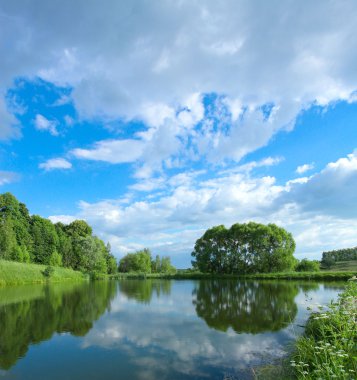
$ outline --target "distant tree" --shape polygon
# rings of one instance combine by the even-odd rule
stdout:
[[[306,258],[304,258],[298,263],[295,269],[298,272],[315,272],[320,271],[320,265],[319,261],[315,260],[309,260]]]
[[[244,224],[233,224],[229,230],[222,225],[211,228],[206,231],[202,237],[197,240],[192,255],[194,259],[192,262],[194,268],[206,273],[240,273],[271,272],[284,271],[292,269],[295,263],[293,255],[295,248],[295,242],[291,234],[284,229],[273,224],[265,225],[251,222]]]
[[[355,248],[348,248],[330,251],[324,252],[322,254],[322,258],[321,262],[325,267],[330,268],[334,263],[342,261],[350,261],[357,260],[357,247],[353,247]]]
[[[163,273],[174,273],[176,272],[176,268],[171,264],[171,260],[170,257],[166,256],[167,257],[162,257],[161,261],[160,272]]]
[[[125,256],[120,260],[119,265],[119,272],[134,272],[151,273],[151,251],[145,248],[145,249],[137,251],[134,253],[130,253]]]
[[[77,251],[78,256],[80,261],[79,265],[79,269],[86,272],[95,271],[102,273],[107,273],[107,265],[105,257],[103,253],[101,242],[97,237],[89,236],[79,238],[78,242]]]

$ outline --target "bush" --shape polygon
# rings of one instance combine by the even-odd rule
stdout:
[[[53,275],[54,271],[54,268],[51,266],[47,266],[43,272],[42,273],[45,277],[49,278]]]
[[[319,261],[315,260],[309,260],[305,258],[304,259],[300,261],[297,265],[295,269],[298,272],[316,272],[320,270],[320,265]]]

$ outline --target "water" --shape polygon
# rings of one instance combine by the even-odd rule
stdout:
[[[252,379],[255,368],[283,357],[291,344],[299,333],[308,315],[307,306],[313,304],[325,304],[336,297],[343,285],[291,282],[243,282],[227,280],[178,281],[160,280],[125,280],[117,282],[101,282],[78,284],[62,284],[10,287],[0,288],[0,379],[218,379]]]

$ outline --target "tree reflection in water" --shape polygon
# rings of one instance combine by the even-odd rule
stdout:
[[[130,299],[133,299],[141,303],[150,303],[150,302],[154,293],[156,297],[160,297],[161,294],[166,295],[170,295],[171,291],[171,281],[167,280],[153,279],[142,280],[132,279],[125,280],[120,280],[119,286],[120,292]]]
[[[205,281],[200,281],[192,293],[194,297],[193,302],[196,308],[197,315],[204,320],[209,327],[222,331],[227,331],[230,327],[237,333],[250,333],[254,334],[272,331],[277,331],[285,327],[294,321],[297,313],[297,306],[294,300],[299,291],[299,285],[291,282],[261,282],[245,281],[223,280],[209,280]],[[313,289],[317,285],[311,284],[304,284],[305,289]]]
[[[94,322],[110,307],[110,303],[117,291],[117,283],[108,281],[104,282],[94,282],[83,284],[41,286],[37,287],[37,292],[41,294],[35,299],[29,294],[25,295],[21,301],[13,303],[8,298],[2,307],[0,302],[0,368],[7,369],[14,365],[19,358],[25,355],[30,344],[34,344],[51,338],[54,333],[68,332],[76,336],[85,336],[92,327]]]

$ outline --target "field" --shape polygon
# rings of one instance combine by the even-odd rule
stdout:
[[[0,260],[0,286],[8,285],[29,284],[52,282],[73,281],[80,281],[86,279],[86,276],[80,272],[65,268],[59,267],[54,267],[53,274],[49,277],[44,276],[43,272],[45,271],[46,267],[45,265],[29,264]]]
[[[343,261],[337,262],[333,265],[332,265],[330,269],[321,269],[325,272],[329,272],[348,271],[356,271],[357,273],[357,260],[353,260],[351,261]]]

